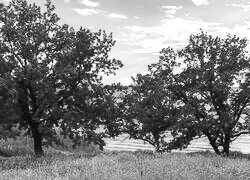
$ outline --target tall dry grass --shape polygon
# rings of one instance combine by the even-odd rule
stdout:
[[[63,157],[55,156],[51,157],[50,161],[47,159],[50,157],[42,158],[38,161],[30,161],[26,163],[33,163],[33,165],[22,169],[9,169],[3,170],[0,174],[0,179],[27,180],[53,179],[91,180],[151,180],[186,179],[190,180],[233,179],[231,180],[240,179],[245,180],[250,178],[250,163],[247,159],[241,158],[224,158],[211,153],[201,154],[198,153],[189,155],[180,153],[154,154],[141,152],[137,153],[125,152],[114,153],[110,152],[111,153],[104,153],[94,156],[71,156]]]

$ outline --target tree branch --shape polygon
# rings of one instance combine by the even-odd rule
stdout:
[[[238,122],[243,111],[250,99],[250,95],[243,103],[242,106],[237,114],[236,113],[237,117],[235,123],[237,123]]]
[[[232,136],[231,142],[232,142],[238,138],[240,136],[246,134],[250,134],[250,131],[243,131],[237,134],[233,135]]]

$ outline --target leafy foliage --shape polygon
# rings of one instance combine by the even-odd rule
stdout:
[[[61,128],[64,134],[74,139],[76,144],[80,141],[80,136],[99,143],[101,148],[104,144],[101,140],[102,136],[94,131],[102,124],[105,124],[103,116],[102,108],[105,104],[110,95],[105,93],[104,87],[101,82],[102,78],[101,74],[114,74],[115,70],[119,69],[122,65],[121,61],[109,58],[108,54],[115,42],[112,37],[112,34],[108,35],[104,31],[92,32],[87,29],[81,28],[77,31],[65,24],[59,25],[59,18],[54,11],[55,7],[48,0],[45,6],[46,10],[41,13],[41,8],[34,4],[29,4],[24,0],[12,0],[10,4],[0,10],[0,20],[2,24],[0,31],[1,36],[0,41],[0,63],[6,67],[10,78],[7,82],[14,84],[14,89],[17,94],[18,114],[21,120],[18,121],[19,127],[24,129],[28,129],[28,133],[32,133],[34,140],[34,147],[37,155],[43,154],[41,146],[42,139],[46,139],[49,144],[56,139],[55,127]],[[7,73],[1,67],[1,77]]]
[[[178,111],[174,104],[174,101],[172,101],[170,91],[163,86],[152,74],[148,74],[144,75],[138,74],[136,78],[133,78],[133,85],[128,87],[127,93],[124,97],[125,109],[125,132],[129,134],[132,138],[139,139],[143,140],[149,143],[155,147],[156,151],[161,152],[166,151],[168,146],[167,139],[172,126],[177,122],[177,117]]]
[[[150,66],[156,75],[174,95],[176,101],[179,102],[184,110],[182,121],[174,134],[175,138],[175,144],[179,144],[186,143],[197,136],[206,135],[213,148],[217,154],[229,154],[230,143],[243,134],[249,134],[249,126],[250,88],[249,74],[250,66],[249,59],[246,55],[245,49],[247,45],[247,41],[245,38],[241,39],[235,36],[228,35],[225,39],[210,36],[203,32],[199,34],[190,36],[189,43],[184,49],[176,52],[170,48],[162,49],[159,62]]]
[[[13,86],[13,85],[8,77],[2,78],[1,76],[0,78],[0,108],[1,106],[0,113],[0,120],[1,118],[0,127],[0,139],[5,139],[9,137],[14,137],[19,134],[15,127],[12,125],[17,123],[18,117],[16,111],[15,105],[17,104],[16,99],[16,92]],[[14,108],[13,106],[14,104]]]

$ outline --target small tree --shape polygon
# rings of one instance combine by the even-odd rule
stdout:
[[[189,44],[183,49],[176,52],[170,48],[163,49],[158,63],[151,66],[157,76],[174,95],[176,101],[180,103],[185,111],[183,120],[176,132],[176,137],[172,144],[187,143],[196,136],[205,135],[216,153],[229,155],[230,144],[241,135],[250,133],[249,129],[250,85],[249,77],[250,67],[249,59],[246,55],[245,49],[247,45],[247,41],[245,38],[241,39],[235,36],[228,35],[225,39],[210,36],[202,32],[199,35],[190,35]]]
[[[125,132],[129,134],[131,138],[140,139],[154,146],[157,152],[162,152],[167,150],[168,144],[166,140],[168,137],[172,125],[176,122],[177,116],[177,109],[174,105],[173,101],[171,100],[170,93],[164,86],[162,86],[161,82],[154,78],[152,73],[144,75],[138,74],[136,78],[132,78],[133,80],[133,85],[129,86],[123,100],[124,106]]]
[[[81,28],[77,31],[65,24],[59,25],[59,18],[54,12],[55,7],[47,0],[45,12],[41,12],[41,8],[34,4],[29,4],[24,0],[12,0],[9,5],[0,9],[0,20],[1,24],[0,31],[0,64],[7,68],[0,67],[1,79],[7,72],[10,77],[7,84],[12,84],[17,94],[16,99],[18,107],[17,113],[19,118],[18,123],[19,127],[32,134],[34,141],[34,151],[37,156],[43,155],[42,143],[45,138],[49,144],[56,140],[55,126],[61,128],[64,134],[75,140],[76,145],[82,137],[94,141],[102,147],[104,143],[102,140],[103,134],[95,131],[100,125],[105,123],[101,106],[103,106],[110,94],[106,94],[101,81],[102,78],[100,74],[113,74],[115,70],[119,69],[123,64],[118,60],[110,59],[108,54],[115,42],[112,38],[112,34],[108,35],[103,31],[94,32]]]

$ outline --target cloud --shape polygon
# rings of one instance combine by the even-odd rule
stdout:
[[[125,15],[115,13],[112,13],[108,14],[108,17],[120,19],[125,19],[129,18]]]
[[[88,8],[85,8],[81,9],[74,9],[77,13],[83,16],[89,16],[97,14],[101,14],[108,17],[116,19],[127,19],[128,17],[126,15],[114,13],[109,13],[111,12],[101,10],[99,9]]]
[[[117,13],[105,11],[106,10],[102,10],[98,8],[95,7],[98,7],[100,5],[99,2],[96,2],[88,0],[80,0],[84,5],[88,7],[89,8],[75,9],[74,9],[76,12],[83,16],[88,16],[97,14],[101,14],[107,17],[113,18],[116,19],[126,19],[129,18],[125,15]],[[64,0],[65,2],[68,1],[72,1],[70,0]]]
[[[139,26],[124,26],[122,35],[125,42],[136,47],[130,52],[137,53],[152,53],[154,54],[159,52],[162,48],[170,46],[176,49],[182,48],[183,46],[187,44],[187,41],[190,35],[199,32],[201,27],[205,31],[211,30],[214,31],[219,28],[219,24],[217,23],[205,22],[198,19],[187,19],[179,18],[171,19],[167,18],[162,20],[158,26],[151,26],[147,27]]]
[[[98,7],[100,5],[99,2],[96,2],[88,0],[81,0],[81,1],[85,6],[90,7]]]
[[[76,12],[83,16],[88,16],[96,14],[100,13],[99,12],[98,10],[85,8],[86,9],[74,9]]]
[[[228,36],[229,32],[231,35],[235,35],[241,38],[245,38],[244,37],[248,39],[249,40],[250,40],[250,36],[249,32],[250,28],[250,21],[244,21],[242,25],[237,24],[233,27],[232,28],[226,27],[220,27],[217,31],[213,32],[214,35],[225,38],[227,34]]]
[[[176,11],[183,8],[182,6],[163,6],[160,8],[166,10],[167,13],[174,14],[176,13]]]
[[[129,18],[125,15],[114,13],[110,13],[110,12],[98,9],[88,8],[84,8],[82,9],[74,9],[77,13],[83,16],[89,16],[97,14],[101,14],[108,17],[118,19],[125,19]]]
[[[174,16],[176,13],[176,11],[183,8],[182,6],[163,6],[162,5],[161,10],[165,11],[166,15],[166,17],[170,18],[174,18]]]
[[[72,0],[64,0],[65,3],[67,3],[71,1]]]
[[[241,8],[241,11],[245,12],[249,12],[250,10],[250,5],[249,4],[245,4],[241,3],[239,4],[230,4],[233,6]]]
[[[223,26],[219,23],[215,23],[202,21],[198,19],[186,19],[178,17],[180,18],[171,19],[167,18],[162,20],[160,24],[156,26],[148,26],[150,27],[142,26],[125,26],[121,29],[122,33],[121,36],[122,36],[119,40],[124,42],[130,45],[132,50],[127,50],[126,53],[149,53],[155,55],[163,48],[170,46],[176,49],[180,49],[188,44],[188,40],[190,35],[199,33],[201,28],[204,31],[214,36],[218,36],[225,39],[228,34],[235,35],[241,38],[245,37],[250,41],[250,32],[249,34],[250,26],[250,21],[246,21],[241,25],[237,24],[233,27],[229,27]],[[247,49],[250,53],[250,44]]]
[[[209,4],[209,0],[192,0],[192,1],[195,5],[200,6],[208,5]]]

